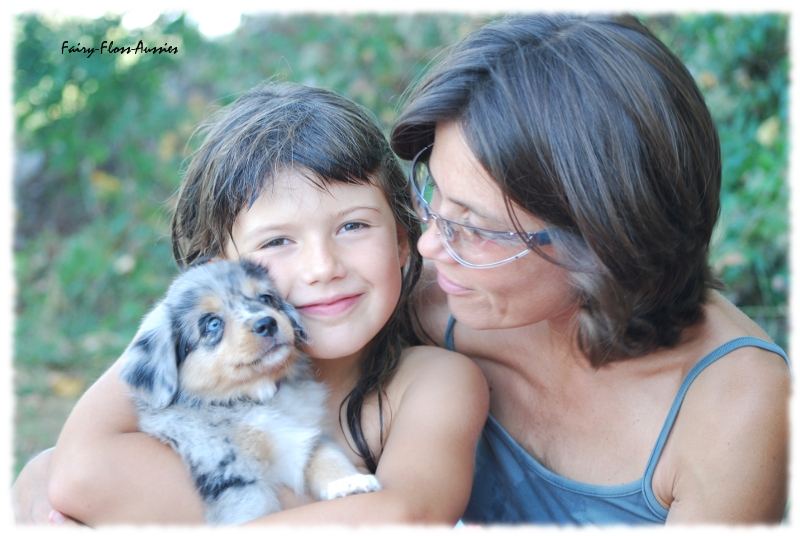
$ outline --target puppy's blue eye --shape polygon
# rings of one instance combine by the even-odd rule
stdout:
[[[205,328],[206,332],[212,332],[216,331],[220,329],[222,325],[222,320],[217,317],[211,317],[206,321]]]

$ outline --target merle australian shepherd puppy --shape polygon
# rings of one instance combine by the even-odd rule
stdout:
[[[298,347],[306,338],[297,311],[277,293],[265,267],[250,262],[214,261],[188,269],[174,281],[164,299],[147,315],[125,354],[121,377],[132,388],[140,429],[171,446],[185,462],[206,505],[206,521],[213,524],[237,524],[280,510],[277,489],[284,484],[297,493],[323,499],[380,489],[374,476],[361,474],[326,433],[326,390],[311,377],[309,359]]]

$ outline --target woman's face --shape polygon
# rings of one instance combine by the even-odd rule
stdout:
[[[434,261],[438,274],[438,284],[447,293],[449,308],[458,321],[474,329],[493,329],[519,327],[544,321],[568,318],[574,312],[576,302],[573,291],[568,281],[568,272],[534,253],[529,254],[507,264],[485,269],[470,268],[460,264],[448,254],[434,224],[428,228],[419,240],[418,247],[423,256]],[[437,124],[429,168],[440,192],[438,206],[431,207],[442,217],[457,223],[498,231],[514,231],[514,226],[506,208],[499,186],[480,164],[470,149],[457,123]],[[523,230],[534,233],[546,228],[546,224],[515,205],[515,213]],[[553,246],[543,246],[543,250],[554,256]]]

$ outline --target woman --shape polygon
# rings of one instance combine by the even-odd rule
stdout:
[[[721,167],[718,134],[699,90],[683,64],[634,17],[541,15],[515,18],[488,25],[468,36],[416,86],[392,132],[392,148],[411,163],[418,213],[429,226],[418,245],[429,262],[427,291],[420,298],[420,323],[431,342],[471,356],[481,367],[492,391],[490,413],[477,453],[476,477],[465,521],[599,524],[684,522],[759,523],[781,521],[787,498],[788,402],[791,388],[787,357],[764,332],[714,290],[722,287],[708,265],[709,242],[718,216]]]

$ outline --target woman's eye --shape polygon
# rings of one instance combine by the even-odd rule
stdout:
[[[488,238],[485,233],[481,230],[472,226],[468,226],[464,228],[468,230],[467,234],[471,240],[478,241],[482,241]]]

